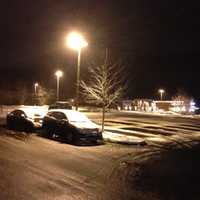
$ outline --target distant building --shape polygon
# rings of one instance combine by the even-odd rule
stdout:
[[[194,101],[187,101],[179,100],[177,101],[155,101],[156,107],[157,110],[164,111],[171,111],[179,113],[194,113],[197,108]]]
[[[179,101],[181,100],[175,101],[155,101],[151,99],[135,99],[133,100],[122,100],[118,105],[118,110],[136,111],[149,112],[166,112],[170,111],[180,113],[194,113],[197,108],[194,101]]]
[[[151,112],[155,110],[155,104],[153,100],[149,99],[136,99],[132,100],[124,100],[120,102],[122,103],[118,104],[118,110],[127,110],[138,111],[142,111]]]
[[[122,101],[118,103],[117,109],[120,110],[132,110],[132,100],[122,100]]]

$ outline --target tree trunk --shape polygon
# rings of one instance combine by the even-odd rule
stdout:
[[[104,128],[105,114],[105,105],[103,105],[102,112],[102,134],[104,132]]]

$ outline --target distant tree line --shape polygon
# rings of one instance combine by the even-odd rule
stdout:
[[[55,91],[41,86],[38,86],[36,94],[35,95],[35,91],[31,90],[27,86],[18,84],[16,87],[17,88],[0,88],[0,96],[1,96],[0,100],[0,104],[3,105],[41,105],[50,104],[54,102],[55,100]]]

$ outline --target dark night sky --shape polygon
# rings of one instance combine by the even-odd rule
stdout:
[[[200,44],[199,7],[195,1],[157,0],[132,0],[116,1],[112,0],[108,1],[100,0],[42,0],[38,1],[28,0],[9,0],[1,2],[0,22],[1,32],[0,42],[1,46],[0,51],[1,58],[0,67],[1,78],[0,79],[0,88],[6,87],[13,88],[16,82],[24,82],[31,87],[31,85],[34,81],[38,81],[48,87],[55,87],[55,81],[54,72],[58,67],[65,71],[62,84],[65,93],[72,94],[75,75],[76,53],[64,46],[65,38],[68,32],[75,29],[83,32],[88,41],[89,45],[84,51],[82,55],[82,76],[84,77],[84,72],[92,58],[98,55],[108,47],[112,58],[119,58],[125,64],[129,79],[129,91],[127,95],[135,97],[156,97],[157,93],[157,89],[161,87],[165,88],[169,96],[174,94],[178,88],[182,88],[194,97],[199,98],[199,75],[198,71],[199,65]]]

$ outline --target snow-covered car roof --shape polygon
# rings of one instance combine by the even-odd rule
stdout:
[[[86,115],[78,111],[73,110],[61,109],[52,109],[51,111],[50,109],[48,113],[55,112],[60,112],[64,113],[70,122],[70,123],[79,127],[86,128],[99,128],[99,126],[93,122],[89,119],[88,119]]]
[[[76,120],[81,121],[88,121],[89,123],[90,119],[88,119],[86,115],[78,111],[65,109],[52,109],[48,111],[51,112],[61,112],[65,114],[70,121],[78,121]]]
[[[27,116],[28,118],[41,117],[43,118],[48,111],[48,108],[43,106],[20,106],[15,110],[20,110],[24,112]]]

